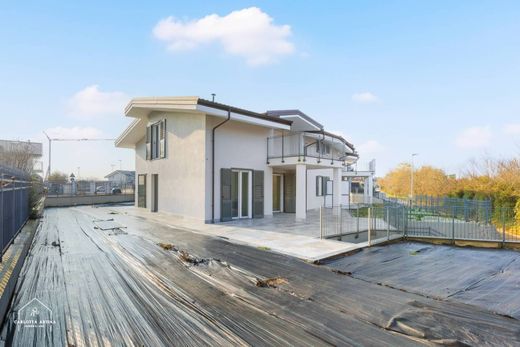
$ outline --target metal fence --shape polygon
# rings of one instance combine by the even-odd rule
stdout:
[[[379,242],[397,238],[403,237],[406,223],[406,207],[386,205],[388,206],[373,207],[358,205],[354,207],[340,206],[320,208],[320,238],[332,238],[347,242],[357,243],[366,242],[370,245]]]
[[[493,212],[492,201],[488,199],[483,200],[459,198],[430,196],[424,195],[418,195],[413,197],[413,199],[393,198],[385,197],[383,200],[384,204],[400,205],[409,207],[414,210],[428,213],[441,214],[447,216],[454,216],[454,212],[457,218],[462,218],[467,221],[471,220],[479,222],[484,220],[487,222],[491,222]]]
[[[80,180],[78,181],[64,183],[60,182],[46,182],[47,191],[47,195],[51,197],[72,196],[97,195],[130,194],[134,194],[135,184],[131,182],[127,183],[123,182],[109,181],[92,181]]]
[[[354,208],[338,207],[321,207],[320,212],[320,238],[332,238],[355,243],[366,242],[370,245],[379,240],[390,239],[398,237],[423,238],[476,241],[511,242],[520,242],[520,221],[511,208],[503,208],[492,211],[475,205],[475,208],[470,209],[466,206],[456,206],[424,209],[397,204],[386,204],[379,206],[358,206]]]
[[[503,242],[520,242],[520,221],[515,220],[514,210],[509,208],[499,208],[492,212],[487,210],[484,213],[480,214],[478,209],[468,211],[467,207],[458,207],[454,206],[440,211],[425,211],[414,209],[407,209],[407,223],[405,229],[406,236],[415,237],[460,240],[486,241]]]
[[[29,217],[30,213],[30,192],[31,186],[30,177],[24,173],[20,171],[3,166],[0,166],[0,243],[1,249],[0,257],[11,243],[22,228]]]

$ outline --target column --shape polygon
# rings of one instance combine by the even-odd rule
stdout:
[[[368,197],[368,201],[371,205],[373,202],[373,191],[374,187],[373,182],[373,175],[370,175],[367,179],[367,185],[368,189],[367,190]]]
[[[366,177],[363,184],[363,203],[368,204],[370,203],[370,182],[369,177]]]
[[[273,179],[273,171],[272,167],[267,166],[264,172],[264,216],[271,216],[273,213],[273,185],[272,187],[273,182],[272,177]]]
[[[297,164],[296,167],[296,219],[306,219],[306,165],[302,164]]]
[[[342,195],[341,189],[342,169],[343,168],[333,168],[333,201],[332,199],[333,206],[340,206],[341,204],[341,193]]]

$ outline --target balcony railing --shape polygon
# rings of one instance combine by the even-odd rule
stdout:
[[[282,164],[286,158],[297,157],[299,161],[306,161],[306,158],[316,158],[318,163],[322,161],[329,160],[332,162],[337,161],[345,161],[347,158],[347,150],[345,144],[333,137],[320,134],[307,135],[304,133],[292,133],[267,138],[267,163],[271,159],[281,159]]]

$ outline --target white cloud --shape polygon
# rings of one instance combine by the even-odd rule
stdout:
[[[490,126],[482,127],[475,126],[464,129],[456,138],[455,143],[459,148],[466,149],[472,149],[481,148],[487,146],[490,142],[492,138],[492,133],[489,127]]]
[[[119,91],[107,92],[100,91],[98,85],[91,85],[79,91],[70,98],[68,102],[68,114],[74,117],[84,119],[88,119],[112,116],[118,116],[123,114],[124,107],[129,100],[129,97],[124,93]]]
[[[168,49],[173,52],[190,50],[202,45],[216,42],[222,45],[227,53],[245,58],[247,63],[252,66],[272,63],[277,61],[279,57],[290,54],[294,52],[294,45],[289,40],[292,28],[288,25],[273,25],[273,18],[257,7],[251,7],[245,9],[234,11],[224,16],[213,14],[191,21],[183,21],[170,17],[163,19],[157,23],[153,30],[154,36],[158,39],[166,42]]]
[[[356,146],[359,153],[363,156],[367,155],[371,155],[383,152],[386,148],[380,143],[376,140],[369,140],[367,141],[362,143]]]
[[[520,123],[512,123],[505,125],[503,131],[504,129],[504,133],[511,135],[520,135]]]
[[[73,127],[69,128],[63,127],[53,127],[55,128],[50,128],[45,131],[51,138],[72,139],[82,139],[86,138],[93,139],[98,139],[103,137],[103,132],[97,128],[91,127]]]
[[[374,103],[378,101],[379,101],[378,97],[375,95],[369,92],[359,92],[361,93],[356,93],[352,95],[352,100],[359,103]]]

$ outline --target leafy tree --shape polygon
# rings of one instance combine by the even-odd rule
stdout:
[[[67,183],[68,181],[68,175],[65,173],[57,171],[54,171],[53,173],[49,175],[48,180],[49,182],[54,183]]]

